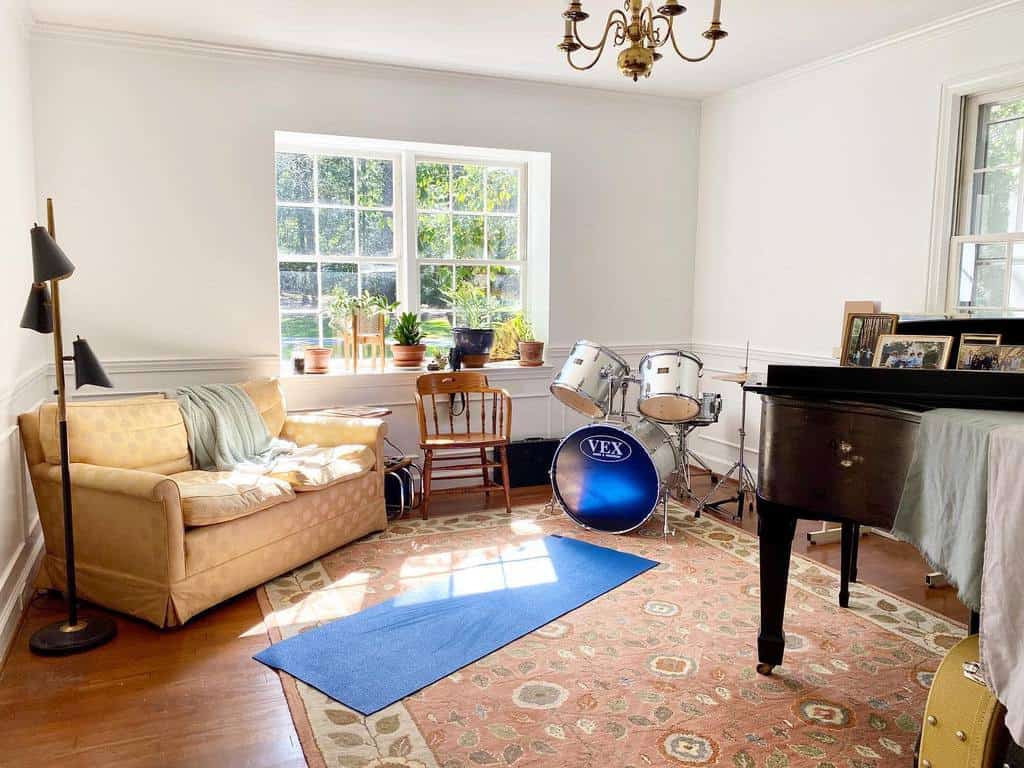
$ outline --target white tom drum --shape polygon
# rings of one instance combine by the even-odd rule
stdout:
[[[660,350],[649,353],[642,358],[639,369],[640,391],[637,409],[645,416],[653,420],[666,423],[681,423],[691,420],[700,413],[701,407],[699,379],[702,371],[702,363],[696,355],[679,350]]]
[[[551,393],[565,405],[592,418],[606,418],[612,406],[612,377],[623,378],[629,375],[629,365],[618,355],[608,348],[586,340],[579,340],[574,345],[567,361],[550,386]]]

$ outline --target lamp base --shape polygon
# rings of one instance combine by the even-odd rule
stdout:
[[[31,636],[29,644],[30,650],[36,654],[50,656],[67,655],[86,651],[104,644],[113,639],[117,633],[117,626],[112,619],[102,616],[93,616],[89,617],[81,617],[75,626],[69,626],[66,621],[54,623],[38,630]]]

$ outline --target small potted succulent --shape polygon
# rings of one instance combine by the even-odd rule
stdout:
[[[422,343],[423,335],[420,321],[416,314],[409,312],[399,314],[393,334],[394,340],[392,350],[395,367],[407,368],[418,367],[422,365],[427,346]]]
[[[520,366],[528,366],[533,367],[543,365],[544,359],[544,342],[536,340],[532,324],[520,313],[510,320],[518,341],[519,362]]]
[[[444,295],[451,305],[455,314],[456,324],[452,331],[454,347],[466,368],[481,368],[488,362],[494,342],[495,332],[493,328],[494,315],[502,310],[498,302],[494,297],[488,297],[483,289],[469,282],[462,282],[454,289],[445,290]]]
[[[430,346],[426,352],[431,359],[427,366],[428,370],[433,371],[442,371],[448,366],[448,351],[443,348],[435,346]]]

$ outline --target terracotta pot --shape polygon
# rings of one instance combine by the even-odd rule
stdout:
[[[393,360],[395,367],[405,368],[420,367],[423,362],[426,350],[426,345],[421,344],[417,345],[404,345],[392,344]]]
[[[307,347],[304,352],[304,369],[306,374],[325,374],[329,372],[330,361],[332,352],[331,348],[323,347]]]
[[[519,362],[520,366],[529,366],[531,367],[543,365],[544,346],[544,342],[540,341],[520,341],[518,344],[520,358]]]

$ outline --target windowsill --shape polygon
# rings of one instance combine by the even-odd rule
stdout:
[[[371,360],[364,360],[358,371],[354,372],[340,360],[332,360],[329,372],[322,374],[296,374],[290,361],[282,361],[280,375],[281,379],[289,382],[303,380],[375,378],[382,383],[389,378],[406,380],[434,371],[427,371],[426,365],[414,368],[399,368],[389,364],[382,370],[374,368]],[[501,381],[523,378],[549,377],[553,369],[552,365],[546,360],[542,366],[520,366],[517,360],[488,363],[485,367],[478,369],[461,369],[465,371],[480,371]],[[442,372],[451,372],[446,367]]]

